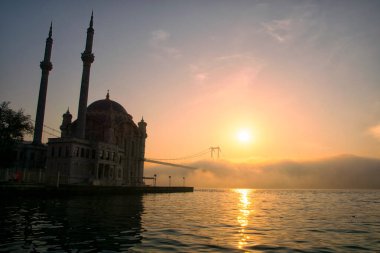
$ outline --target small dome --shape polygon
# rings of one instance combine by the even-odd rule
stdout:
[[[106,99],[100,100],[98,100],[89,105],[87,109],[87,112],[104,112],[108,113],[112,111],[128,115],[127,111],[125,110],[123,106],[116,102],[107,98]]]

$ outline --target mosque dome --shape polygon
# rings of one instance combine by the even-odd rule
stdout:
[[[123,106],[116,102],[110,99],[109,98],[109,94],[107,94],[106,98],[101,100],[98,100],[89,105],[87,109],[87,113],[98,112],[103,112],[108,114],[109,113],[114,112],[128,115],[127,111],[125,110]]]
[[[139,133],[138,126],[134,123],[131,115],[127,113],[127,112],[123,106],[109,98],[109,94],[108,92],[105,99],[98,100],[92,103],[87,107],[86,124],[86,139],[121,145],[126,136],[133,134],[131,133],[138,135]]]

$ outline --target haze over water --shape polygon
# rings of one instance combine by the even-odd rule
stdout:
[[[49,251],[60,252],[122,252],[252,252],[374,252],[380,249],[380,190],[299,190],[199,189],[192,193],[135,195],[129,196],[78,197],[55,199],[3,199],[0,209],[0,252],[27,252],[31,249],[41,252]]]

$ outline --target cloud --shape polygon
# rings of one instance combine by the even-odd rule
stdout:
[[[293,26],[294,21],[290,19],[283,19],[281,20],[274,20],[269,22],[263,23],[262,22],[262,26],[265,32],[273,38],[280,43],[288,42],[291,38],[291,34]]]
[[[254,57],[247,54],[234,54],[230,55],[227,55],[216,57],[217,62],[218,61],[222,61],[238,59],[243,59],[257,61],[258,59]]]
[[[208,77],[208,73],[196,73],[195,75],[195,79],[198,81],[202,82],[206,80]]]
[[[380,140],[380,124],[376,124],[378,125],[373,126],[368,129],[368,132],[370,135],[378,140]]]
[[[185,177],[187,185],[192,185],[198,187],[250,188],[286,188],[293,189],[308,188],[312,189],[353,188],[380,188],[380,159],[361,157],[349,155],[343,155],[319,160],[307,161],[296,161],[258,162],[236,163],[228,161],[218,160],[205,160],[196,162],[190,165],[198,168],[194,170],[184,169],[175,169],[167,167],[163,167],[152,169],[147,169],[145,174],[159,174],[159,184],[165,185],[169,175],[173,176],[172,177],[173,186],[182,184],[182,178]]]
[[[169,56],[175,58],[180,58],[182,55],[181,51],[179,49],[172,47],[165,47],[161,49]]]
[[[220,88],[221,86],[221,79],[225,79],[234,75],[244,75],[246,79],[252,81],[256,76],[263,66],[263,64],[260,59],[254,57],[247,53],[248,54],[234,54],[224,55],[218,56],[212,59],[207,60],[197,64],[191,64],[189,67],[191,74],[195,80],[201,83],[207,80],[217,83]],[[243,84],[248,82],[241,82],[242,80],[236,82],[230,82],[228,83]]]
[[[168,32],[164,30],[158,30],[151,32],[150,43],[151,47],[157,52],[154,54],[160,58],[165,57],[176,58],[180,58],[182,55],[181,51],[177,48],[169,45],[170,44],[170,40],[171,34]]]
[[[169,33],[163,30],[156,30],[151,33],[151,39],[152,43],[156,44],[161,42],[166,41],[169,39],[170,35]]]

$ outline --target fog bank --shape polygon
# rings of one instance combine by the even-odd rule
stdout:
[[[237,163],[224,160],[202,160],[189,165],[196,167],[194,170],[171,167],[158,167],[146,169],[145,176],[151,176],[157,173],[157,185],[169,185],[169,176],[171,176],[171,185],[183,185],[185,176],[185,185],[199,187],[251,188],[287,188],[296,189],[301,188],[322,189],[341,188],[348,189],[357,188],[361,189],[370,188],[380,188],[380,159],[361,157],[350,155],[342,155],[318,160],[302,161],[295,161],[287,160],[272,162],[257,163],[253,162]]]

